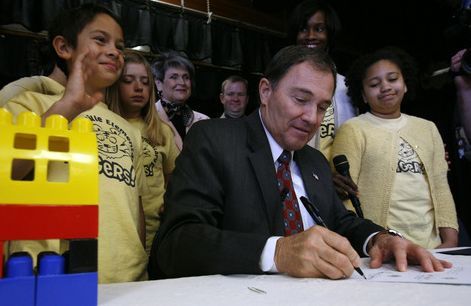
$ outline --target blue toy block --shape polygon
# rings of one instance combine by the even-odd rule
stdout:
[[[0,279],[0,304],[6,306],[35,306],[35,286],[36,278],[33,273],[32,260],[30,256],[22,253],[23,254],[16,254],[9,258],[6,263],[6,271],[5,278]]]
[[[64,305],[71,306],[97,306],[97,285],[98,279],[97,272],[64,274],[65,268],[65,261],[64,257],[53,253],[40,254],[38,268],[38,273],[36,283],[36,306]]]
[[[64,257],[57,254],[53,252],[43,252],[39,254],[38,259],[39,264],[38,265],[38,275],[60,275],[65,273],[65,261]]]
[[[29,277],[24,277],[6,278],[0,279],[0,305],[5,306],[34,306],[35,298],[35,276],[31,276]]]
[[[36,306],[66,305],[69,306],[97,306],[98,276],[96,272],[92,272],[90,273],[60,274],[60,275],[37,275],[36,300]]]

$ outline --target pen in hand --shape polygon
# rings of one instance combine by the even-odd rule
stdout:
[[[322,218],[321,217],[318,208],[305,197],[301,195],[300,199],[303,204],[308,212],[314,220],[316,224],[317,224],[326,228],[328,228],[326,224]],[[354,267],[354,270],[359,274],[365,279],[367,279],[360,267]]]

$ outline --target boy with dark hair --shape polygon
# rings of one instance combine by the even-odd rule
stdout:
[[[133,281],[146,279],[147,258],[143,242],[143,224],[139,193],[141,174],[141,134],[125,120],[109,110],[103,102],[104,90],[119,78],[123,65],[124,37],[118,18],[104,8],[90,3],[61,14],[55,19],[50,32],[51,44],[57,57],[57,64],[68,76],[65,90],[54,95],[46,95],[34,92],[26,92],[14,98],[7,103],[6,108],[16,115],[23,111],[33,111],[45,118],[53,114],[60,114],[70,121],[79,116],[87,117],[92,121],[97,137],[99,160],[99,216],[98,265],[99,281],[103,283]],[[62,252],[68,247],[65,241],[49,240],[45,241],[16,241],[11,243],[9,252],[26,250],[35,255],[44,250]],[[16,179],[21,179],[31,171],[31,165],[16,165],[13,175]],[[64,176],[63,168],[58,167],[50,170],[49,175],[55,177]]]

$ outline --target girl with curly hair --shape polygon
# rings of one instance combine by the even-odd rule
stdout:
[[[360,200],[365,217],[380,225],[402,232],[405,237],[426,248],[456,247],[458,242],[458,225],[454,203],[447,180],[447,165],[443,142],[434,123],[423,119],[401,113],[401,106],[407,100],[413,99],[416,80],[416,71],[415,64],[410,56],[400,49],[388,47],[377,51],[360,58],[354,63],[346,77],[349,95],[363,114],[344,123],[338,131],[333,145],[332,156],[343,154],[349,160],[351,177],[358,186]]]

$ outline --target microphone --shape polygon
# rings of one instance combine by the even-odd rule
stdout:
[[[333,158],[333,162],[336,170],[339,174],[345,177],[351,178],[349,171],[349,164],[347,159],[345,155],[338,155]],[[356,212],[359,217],[364,218],[363,213],[361,209],[361,205],[359,200],[356,196],[349,193],[348,192],[348,196],[353,205],[354,208]]]

